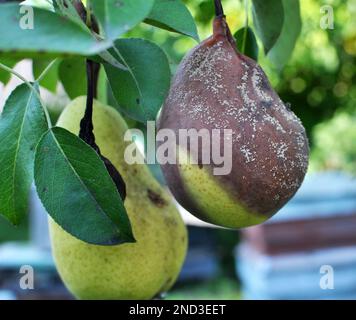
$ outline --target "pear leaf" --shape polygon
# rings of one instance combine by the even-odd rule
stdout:
[[[171,76],[169,64],[167,57],[160,47],[151,42],[141,39],[120,39],[115,42],[115,48],[112,52],[121,63],[125,64],[128,69],[127,71],[116,68],[108,64],[104,64],[110,87],[117,103],[116,107],[132,119],[144,122],[151,120],[155,120],[157,114],[165,99],[169,89]]]
[[[78,12],[75,6],[75,2],[81,3],[79,2],[82,0],[67,1],[69,0],[54,0],[53,6],[55,12],[63,16],[71,21],[81,27],[84,31],[89,32],[89,28],[88,27]]]
[[[22,6],[16,3],[0,4],[0,30],[2,30],[0,40],[0,55],[7,55],[11,54],[11,58],[18,58],[39,57],[44,58],[61,56],[82,55],[94,55],[110,47],[111,43],[107,41],[99,41],[87,30],[60,14],[41,9]]]
[[[91,4],[94,14],[97,18],[105,34],[106,38],[113,40],[117,39],[121,35],[125,33],[145,19],[152,9],[155,0],[134,0],[136,1],[128,0],[92,0]]]
[[[148,17],[145,20],[146,23],[172,32],[175,32],[192,37],[194,39],[199,42],[199,38],[196,25],[194,19],[191,14],[187,8],[181,0],[156,0],[152,10]]]
[[[90,244],[103,245],[115,245],[128,242],[134,242],[131,226],[126,210],[114,183],[99,155],[88,145],[77,136],[62,128],[55,127],[51,129],[43,136],[36,149],[35,162],[35,182],[38,195],[47,211],[56,223],[73,236]]]
[[[296,43],[301,31],[302,25],[300,10],[300,5],[299,1],[295,1],[283,0],[283,5],[284,9],[285,17],[283,28],[281,33],[276,43],[269,53],[268,57],[276,67],[280,71],[290,58],[293,52]]]
[[[282,0],[252,0],[253,5],[252,9],[254,25],[255,29],[264,46],[265,52],[266,54],[272,49],[281,33],[283,27],[284,19],[284,12]]]
[[[0,82],[1,82],[5,85],[10,81],[11,77],[11,73],[7,71],[0,68]],[[0,59],[0,63],[4,64],[5,65],[10,68],[12,68],[19,62],[17,59],[13,59],[8,57],[5,57]]]
[[[13,91],[6,103],[0,119],[0,214],[4,215],[9,221],[16,225],[19,224],[27,213],[28,201],[31,184],[33,180],[33,166],[36,146],[43,134],[48,130],[48,126],[43,108],[35,92],[29,88],[26,84],[22,84]]]
[[[258,59],[258,55],[259,51],[257,41],[255,36],[251,28],[247,27],[244,27],[240,29],[233,35],[236,40],[237,47],[240,52],[245,55],[255,60],[256,62]]]
[[[86,77],[86,63],[84,58],[70,58],[68,59],[64,59],[61,63],[59,67],[59,77],[61,81],[66,92],[71,99],[73,99],[79,96],[86,95],[87,86]]]

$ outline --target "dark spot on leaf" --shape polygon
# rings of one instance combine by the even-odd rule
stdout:
[[[150,189],[148,189],[147,192],[148,196],[152,203],[154,203],[157,207],[161,208],[167,205],[167,202],[157,193]]]
[[[49,148],[48,147],[44,147],[43,150],[43,152],[47,153],[48,151],[49,153]]]
[[[140,105],[140,98],[136,98],[136,101],[137,105]]]
[[[43,193],[47,193],[48,191],[48,190],[45,186],[42,190]]]

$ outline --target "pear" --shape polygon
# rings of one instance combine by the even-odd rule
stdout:
[[[214,22],[214,32],[212,36],[190,51],[178,67],[168,96],[161,112],[158,126],[158,130],[171,129],[177,138],[182,130],[208,131],[212,148],[204,150],[203,143],[194,144],[189,141],[174,141],[176,153],[173,161],[161,165],[168,185],[178,202],[190,212],[205,221],[228,228],[241,228],[264,222],[279,210],[296,192],[302,183],[308,167],[309,147],[305,130],[299,119],[295,115],[281,100],[270,84],[264,72],[258,64],[238,51],[224,16],[218,16]],[[210,156],[210,161],[202,161],[204,153],[222,152],[224,144],[231,147],[231,170],[222,175],[214,170],[221,165]],[[219,144],[213,144],[213,129],[220,130]],[[162,147],[166,142],[159,142],[157,147]],[[222,130],[232,130],[224,135]]]
[[[124,142],[124,134],[128,128],[121,115],[114,109],[95,100],[93,117],[94,131],[97,143],[102,153],[115,167],[120,173],[126,184],[127,195],[124,204],[127,210],[137,242],[112,246],[103,246],[88,244],[70,235],[51,219],[49,221],[51,244],[56,265],[63,282],[76,298],[83,299],[150,299],[169,290],[177,278],[185,258],[187,247],[187,233],[186,228],[171,198],[153,177],[146,165],[128,165],[124,158],[124,152],[129,142]],[[84,114],[86,102],[86,97],[79,97],[70,103],[59,118],[58,125],[70,131],[75,134],[79,133],[80,121]]]

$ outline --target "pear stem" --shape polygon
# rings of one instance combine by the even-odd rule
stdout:
[[[80,124],[80,130],[79,137],[88,144],[101,156],[99,148],[95,142],[95,136],[93,131],[94,129],[92,120],[93,112],[93,106],[94,100],[97,96],[97,89],[98,79],[100,68],[100,64],[93,61],[87,58],[86,62],[87,84],[87,93],[86,108],[84,116]],[[96,22],[94,17],[87,17],[91,15],[89,8],[85,8],[81,0],[74,0],[73,3],[78,13],[81,18],[93,32],[98,32],[98,26]]]
[[[214,0],[215,8],[216,17],[219,17],[224,16],[224,12],[223,7],[221,1],[222,0]]]
[[[80,130],[79,137],[85,142],[92,147],[101,158],[117,189],[122,201],[124,201],[126,197],[126,185],[121,175],[110,161],[102,155],[99,147],[96,143],[95,138],[93,120],[93,112],[94,100],[97,96],[97,88],[100,69],[100,64],[89,59],[86,60],[87,84],[87,96],[85,113],[80,123]],[[87,25],[93,32],[99,33],[99,28],[94,16],[91,17],[90,8],[85,8],[81,1],[76,1],[76,10]]]
[[[79,137],[88,144],[100,155],[100,151],[98,147],[95,142],[95,137],[93,131],[94,127],[92,122],[93,110],[93,105],[95,94],[96,88],[97,70],[99,69],[100,65],[88,59],[86,62],[87,72],[87,93],[86,108],[84,116],[82,120],[81,120]]]

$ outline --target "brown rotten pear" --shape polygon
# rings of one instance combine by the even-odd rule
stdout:
[[[183,159],[202,154],[202,143],[196,144],[188,142],[185,146],[177,137],[176,154],[176,164],[168,163],[161,166],[170,189],[180,204],[193,214],[205,221],[230,228],[239,228],[257,224],[266,220],[278,211],[295,193],[303,181],[308,165],[309,147],[304,127],[295,115],[281,100],[270,84],[264,72],[256,62],[237,51],[235,42],[226,23],[225,17],[217,17],[214,22],[214,34],[191,51],[183,60],[178,69],[169,94],[162,111],[158,125],[159,129],[171,129],[179,136],[179,129],[209,130],[212,138],[213,129],[221,129],[220,144],[224,144],[223,128],[232,130],[231,142],[232,167],[230,173],[223,175],[214,174],[215,163],[204,164],[199,156],[195,163]],[[216,147],[211,139],[211,153]],[[223,148],[218,145],[219,151],[224,152]]]

